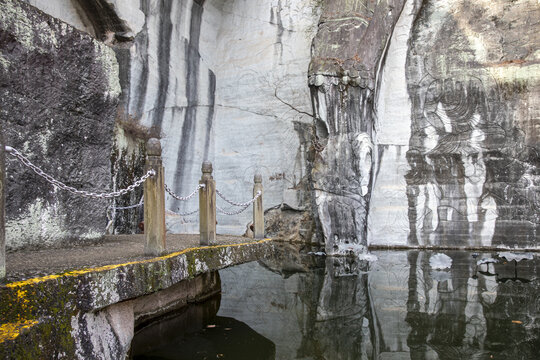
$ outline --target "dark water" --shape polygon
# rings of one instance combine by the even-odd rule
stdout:
[[[497,257],[497,253],[443,252],[452,259],[451,269],[435,270],[429,265],[434,252],[413,251],[373,252],[379,260],[370,262],[345,258],[333,258],[303,254],[293,246],[283,248],[276,258],[242,265],[221,271],[222,296],[203,304],[193,305],[171,318],[148,327],[138,333],[133,344],[134,359],[423,359],[540,359],[540,257],[518,261]],[[481,258],[493,258],[499,262],[477,265]]]

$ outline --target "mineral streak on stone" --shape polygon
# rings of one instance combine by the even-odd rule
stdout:
[[[405,1],[329,0],[324,2],[317,34],[313,42],[312,59],[309,70],[309,82],[311,89],[318,140],[324,148],[315,159],[312,173],[319,216],[326,241],[326,253],[334,253],[340,243],[367,244],[367,220],[375,165],[377,160],[374,105],[374,93],[376,89],[376,81],[384,52],[395,24]]]
[[[179,2],[148,0],[141,2],[140,10],[145,14],[145,23],[128,48],[116,47],[121,69],[121,80],[124,91],[119,113],[120,123],[149,129],[153,136],[161,136],[167,184],[179,195],[189,194],[197,185],[201,163],[207,159],[216,165],[216,177],[220,191],[240,202],[250,198],[253,174],[258,171],[263,174],[266,207],[284,204],[303,212],[310,198],[303,185],[306,181],[306,147],[301,144],[304,128],[295,124],[311,122],[309,94],[304,83],[309,59],[309,47],[318,13],[315,2],[311,0],[292,1],[233,1],[215,0]],[[225,233],[242,233],[251,216],[249,211],[234,217],[219,218],[218,231]],[[167,221],[168,231],[177,232],[198,232],[197,217],[170,216]],[[191,212],[196,205],[167,198],[167,208],[176,212]],[[135,153],[137,157],[141,151],[127,149],[127,153]],[[115,160],[121,164],[124,158]]]
[[[4,124],[4,135],[8,144],[19,150],[49,174],[73,187],[88,190],[109,191],[111,178],[109,155],[111,151],[113,125],[120,88],[118,81],[118,66],[113,51],[93,38],[21,1],[1,0],[0,5],[0,80],[0,115]],[[107,201],[77,197],[57,190],[16,161],[10,161],[7,166],[6,201],[6,240],[8,248],[13,249],[25,246],[42,246],[77,238],[86,239],[99,237],[103,234]]]

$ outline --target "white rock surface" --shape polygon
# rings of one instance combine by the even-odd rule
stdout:
[[[408,205],[405,176],[410,169],[406,157],[408,149],[411,127],[411,103],[408,92],[405,71],[408,43],[415,14],[414,7],[414,1],[410,0],[405,3],[404,8],[397,22],[392,35],[385,63],[380,78],[380,87],[377,96],[377,146],[380,152],[378,169],[375,173],[373,189],[368,217],[368,244],[401,245],[407,244],[409,231]]]
[[[294,188],[306,174],[299,131],[294,122],[311,123],[311,117],[305,114],[312,112],[306,81],[306,75],[310,57],[310,45],[317,19],[317,9],[313,7],[314,2],[309,0],[293,1],[229,1],[215,0],[209,2],[209,18],[203,24],[202,34],[209,34],[202,37],[201,54],[214,52],[211,65],[216,74],[216,107],[214,133],[214,164],[217,186],[225,195],[234,200],[244,202],[252,196],[253,176],[257,171],[263,175],[264,197],[264,209],[281,204],[285,200],[288,205],[296,208],[304,206],[295,201]],[[218,216],[218,232],[225,233],[241,234],[252,217],[250,209],[239,216]],[[221,18],[221,25],[217,34],[211,32],[216,18]]]
[[[145,15],[140,9],[140,0],[107,0],[118,16],[123,22],[126,27],[135,35],[139,33],[142,29],[145,23]]]

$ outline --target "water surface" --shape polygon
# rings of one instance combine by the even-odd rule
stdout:
[[[275,258],[234,267],[220,271],[223,296],[208,303],[192,306],[192,315],[176,314],[176,325],[160,333],[151,327],[145,329],[144,338],[156,345],[134,352],[135,359],[381,359],[540,359],[540,302],[539,257],[517,261],[498,257],[496,253],[475,253],[460,251],[444,251],[453,260],[450,269],[436,270],[429,265],[434,252],[416,251],[376,251],[377,261],[369,262],[351,258],[338,258],[310,255],[292,246],[285,246]],[[154,335],[161,339],[159,343],[153,340]],[[157,328],[168,328],[161,323]],[[163,335],[168,331],[174,335]]]

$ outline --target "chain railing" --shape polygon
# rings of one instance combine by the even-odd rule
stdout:
[[[45,179],[49,183],[55,187],[68,192],[85,197],[101,199],[106,199],[118,197],[127,194],[143,184],[148,178],[155,176],[155,170],[150,170],[144,175],[142,177],[126,188],[108,193],[102,192],[92,192],[83,190],[79,190],[73,187],[69,186],[46,173],[18,151],[12,147],[6,146],[5,151],[18,160],[24,165],[29,168],[39,176]]]
[[[121,207],[117,207],[113,205],[109,206],[115,210],[125,210],[142,207],[144,204],[144,196],[141,196],[139,203],[127,206]]]
[[[216,208],[221,214],[233,216],[231,215],[237,215],[243,212],[259,198],[262,194],[262,192],[258,191],[256,195],[250,200],[248,202],[242,203],[235,202],[226,198],[223,194],[216,189],[216,194],[220,197],[225,201],[233,206],[240,207],[240,209],[239,210],[231,211],[227,211],[220,207],[216,204]]]
[[[216,211],[222,214],[231,216],[241,214],[253,205],[253,230],[255,238],[262,238],[264,234],[264,215],[262,203],[262,178],[259,174],[254,176],[253,198],[246,202],[238,202],[228,199],[223,193],[216,189],[215,182],[212,176],[212,163],[204,162],[202,166],[202,176],[200,182],[188,196],[180,196],[164,183],[164,170],[161,155],[161,145],[158,139],[152,138],[147,143],[146,169],[149,169],[144,175],[126,188],[110,192],[95,192],[77,189],[56,179],[34,164],[17,150],[6,145],[5,152],[20,162],[54,187],[82,197],[101,199],[112,199],[129,193],[144,184],[144,195],[137,204],[116,207],[114,203],[108,207],[106,213],[109,220],[106,229],[107,233],[113,227],[116,211],[127,210],[145,207],[144,215],[145,253],[155,255],[162,254],[165,250],[165,215],[185,217],[199,213],[199,221],[200,241],[201,245],[213,244],[216,239]],[[178,201],[187,201],[199,194],[199,208],[183,213],[165,210],[165,192]],[[232,207],[229,209],[224,209],[216,204],[216,195]],[[144,202],[145,197],[148,203]]]
[[[226,202],[230,204],[231,205],[239,207],[247,207],[251,205],[261,194],[260,190],[255,196],[255,197],[248,201],[243,203],[239,203],[234,201],[227,198],[217,189],[216,190],[216,194]]]
[[[205,187],[205,185],[203,184],[198,184],[194,191],[188,195],[184,197],[178,195],[171,190],[167,185],[168,184],[164,184],[164,187],[167,193],[177,200],[182,201],[188,201],[198,193],[200,188],[201,189]],[[169,212],[177,216],[183,217],[187,217],[188,216],[193,215],[199,212],[199,209],[195,209],[195,210],[183,213],[182,212],[178,212],[180,208],[177,208],[177,212],[175,212],[171,210],[166,210]]]
[[[206,186],[203,184],[198,184],[198,185],[194,191],[187,196],[183,197],[178,195],[175,193],[165,184],[164,186],[166,191],[174,198],[180,201],[186,201],[190,199],[196,194],[198,193],[199,189],[203,188]]]

